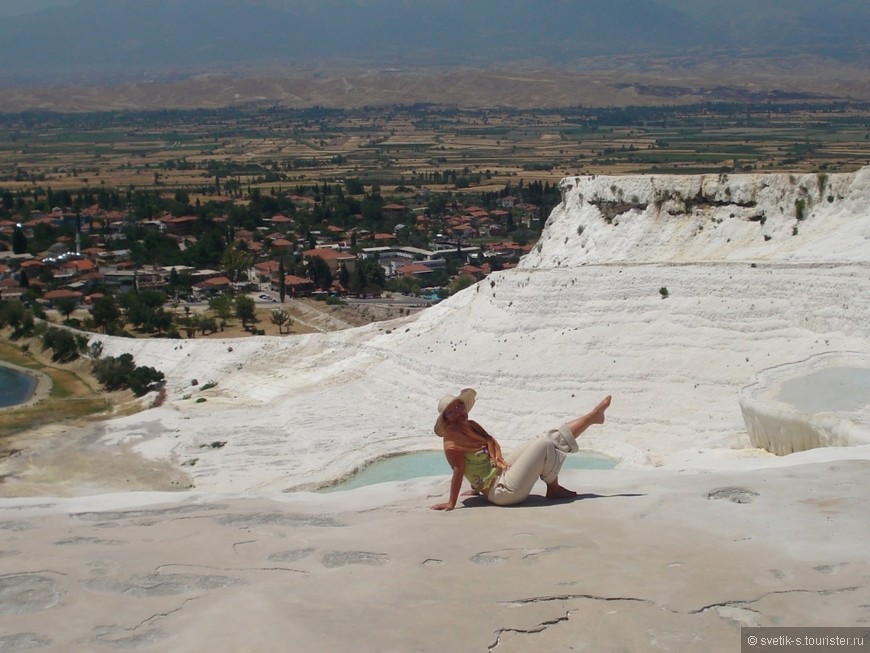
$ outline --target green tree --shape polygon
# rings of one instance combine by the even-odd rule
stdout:
[[[350,288],[353,293],[360,295],[370,292],[381,292],[386,286],[386,275],[384,269],[376,259],[361,259],[356,262],[355,270],[350,279]]]
[[[235,301],[236,315],[242,323],[243,328],[247,329],[249,324],[254,324],[257,322],[254,299],[246,295],[239,295]]]
[[[170,272],[169,279],[166,286],[166,292],[168,296],[176,298],[180,295],[185,297],[189,297],[192,291],[193,280],[191,274],[187,273],[179,273],[174,266]]]
[[[213,333],[217,332],[218,326],[214,318],[206,318],[199,320],[198,325],[201,331],[202,335],[206,335],[206,332]]]
[[[149,331],[155,331],[159,334],[168,332],[173,322],[173,317],[172,313],[166,310],[162,306],[151,310],[148,322],[146,326]]]
[[[75,360],[87,345],[87,339],[83,337],[78,338],[71,332],[65,329],[55,328],[47,328],[42,338],[43,347],[52,349],[53,353],[52,360],[56,362],[65,363]]]
[[[353,274],[350,279],[350,289],[353,294],[360,296],[364,295],[368,285],[368,281],[366,273],[366,266],[361,265],[362,261],[358,261],[358,263]]]
[[[151,290],[133,291],[123,295],[121,301],[126,311],[126,319],[130,324],[147,332],[155,331],[162,332],[166,331],[171,323],[172,316],[162,308],[166,300],[166,296],[163,292]]]
[[[363,184],[360,179],[356,178],[349,178],[345,180],[345,187],[348,194],[355,195],[361,195],[365,193],[365,188]]]
[[[14,254],[22,254],[27,252],[27,239],[20,224],[17,223],[13,231],[12,240],[12,248]]]
[[[11,300],[0,300],[0,327],[9,326],[13,329],[12,340],[16,339],[20,337],[25,336],[33,332],[35,325],[34,311],[26,307],[22,302],[17,299]],[[39,310],[37,305],[34,310]]]
[[[164,379],[163,373],[152,367],[142,366],[136,367],[132,355],[126,353],[116,357],[107,357],[98,359],[92,367],[95,378],[108,390],[113,391],[130,387],[137,396],[144,394],[156,383],[161,383]]]
[[[128,353],[124,353],[117,357],[106,357],[98,359],[93,366],[93,372],[96,379],[103,385],[106,390],[111,391],[119,390],[127,387],[127,378],[135,368],[132,355]]]
[[[408,295],[419,295],[421,291],[421,286],[417,278],[410,275],[406,275],[395,279],[391,279],[388,283],[387,288],[392,291]]]
[[[314,283],[317,287],[323,290],[327,290],[331,287],[333,280],[332,274],[327,263],[320,256],[307,256],[308,268],[308,276]]]
[[[515,230],[509,234],[513,242],[521,246],[524,246],[533,241],[537,236],[533,231],[524,227]]]
[[[234,282],[238,282],[244,272],[246,274],[252,265],[253,261],[252,257],[249,253],[233,247],[228,247],[224,252],[221,263],[223,271],[226,271],[228,277]]]
[[[200,323],[198,316],[188,316],[181,317],[176,320],[180,327],[186,334],[189,339],[194,338],[196,331],[199,327]]]
[[[278,274],[279,296],[282,304],[284,303],[286,295],[286,272],[283,259],[279,259]]]
[[[476,283],[476,279],[470,275],[463,274],[450,282],[449,287],[450,294],[455,294],[466,288],[470,287]]]
[[[290,326],[293,323],[290,315],[285,309],[276,309],[271,311],[271,322],[277,326],[279,330],[279,334],[283,333],[284,325]]]
[[[79,303],[76,298],[68,297],[64,297],[56,300],[55,303],[57,310],[65,316],[66,321],[69,321],[71,315],[76,309]]]
[[[229,295],[221,294],[209,299],[209,308],[216,314],[218,318],[224,321],[228,320],[233,314],[233,304],[232,299]]]
[[[127,382],[130,388],[137,397],[143,395],[148,392],[153,385],[164,381],[164,374],[152,367],[144,366],[139,366],[134,368],[127,378]]]

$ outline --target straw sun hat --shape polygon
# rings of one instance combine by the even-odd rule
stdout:
[[[476,390],[469,388],[465,388],[456,396],[450,395],[446,395],[441,398],[438,404],[438,411],[439,415],[434,427],[434,431],[439,437],[444,437],[445,433],[446,425],[444,418],[444,412],[451,403],[458,399],[465,405],[467,412],[470,412],[475,402],[476,396]]]

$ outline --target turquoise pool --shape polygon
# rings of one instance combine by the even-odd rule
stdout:
[[[345,481],[321,490],[323,492],[344,491],[384,482],[408,480],[415,478],[430,476],[448,475],[450,471],[442,452],[421,452],[397,455],[376,462],[366,467]],[[567,456],[563,469],[611,469],[616,465],[617,461],[606,456],[590,453],[578,453]]]
[[[30,399],[37,384],[37,379],[30,375],[0,364],[0,408],[14,406],[25,402]]]

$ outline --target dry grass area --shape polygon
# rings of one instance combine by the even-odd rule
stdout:
[[[418,310],[405,307],[392,307],[384,305],[329,305],[322,301],[307,299],[287,299],[283,305],[283,309],[292,316],[289,328],[285,325],[282,332],[271,320],[272,311],[281,307],[279,303],[256,306],[257,323],[253,326],[267,336],[284,336],[320,332],[338,331],[378,321],[388,320],[406,315],[408,310]],[[204,335],[197,331],[194,338],[225,338],[252,337],[251,332],[243,327],[238,319],[232,317],[221,331]],[[203,308],[194,310],[205,316],[213,316],[208,309]],[[176,309],[176,313],[181,316],[182,312]],[[145,334],[139,334],[143,337],[150,337]]]
[[[404,315],[405,308],[392,308],[383,306],[361,305],[330,306],[324,302],[304,299],[292,300],[285,300],[284,308],[291,316],[292,324],[281,333],[276,325],[271,322],[271,312],[281,305],[275,304],[267,308],[258,307],[256,313],[258,321],[255,326],[267,336],[277,336],[342,330],[378,321],[387,320]],[[218,338],[251,337],[251,333],[243,328],[239,320],[231,320],[223,331],[205,337]],[[197,333],[196,338],[204,337]]]
[[[50,377],[52,384],[50,394],[37,404],[21,407],[12,407],[0,410],[0,459],[9,454],[7,438],[17,433],[34,432],[47,427],[57,428],[57,425],[86,421],[131,410],[129,406],[133,398],[130,392],[105,393],[101,391],[95,378],[91,375],[87,361],[80,361],[67,365],[57,365],[50,360],[50,352],[43,352],[38,339],[23,339],[14,343],[8,341],[9,332],[4,332],[0,345],[0,360],[43,373]]]

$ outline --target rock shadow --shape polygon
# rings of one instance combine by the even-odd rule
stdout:
[[[634,497],[639,497],[648,496],[644,493],[622,493],[606,495],[593,493],[582,493],[575,496],[556,499],[548,499],[544,496],[538,495],[531,495],[522,503],[512,506],[506,506],[514,509],[571,503],[583,500],[607,498]],[[465,498],[461,503],[466,507],[487,506],[494,506],[484,497],[480,496]]]

